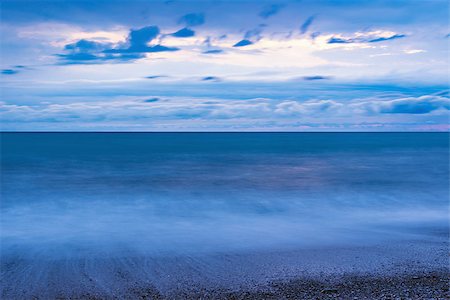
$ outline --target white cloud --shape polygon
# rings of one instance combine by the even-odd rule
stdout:
[[[144,128],[158,128],[164,124],[172,124],[173,128],[191,128],[201,126],[212,128],[216,126],[230,126],[234,124],[245,127],[250,127],[265,123],[280,127],[300,121],[304,124],[323,124],[348,122],[353,123],[383,123],[387,126],[394,122],[423,122],[427,115],[437,114],[445,117],[450,109],[450,99],[444,96],[434,95],[393,99],[372,98],[347,101],[321,100],[296,101],[292,100],[280,100],[261,98],[242,100],[206,98],[160,97],[151,96],[151,101],[146,102],[144,97],[135,97],[117,98],[110,101],[84,101],[61,104],[20,105],[3,103],[0,115],[4,126],[22,124],[39,124],[47,126],[64,123],[70,123],[75,129],[86,124],[98,124],[98,127],[105,128],[117,123],[133,128],[138,124]],[[397,114],[403,114],[403,118],[399,119]]]
[[[414,54],[427,52],[426,50],[420,49],[413,49],[409,50],[404,50],[403,52],[407,54]]]
[[[54,47],[63,47],[67,44],[75,42],[81,39],[86,39],[101,42],[119,43],[125,41],[129,30],[121,26],[113,27],[108,30],[86,30],[79,26],[70,25],[62,23],[47,22],[49,23],[40,23],[16,28],[18,37],[25,39],[38,40],[42,43],[48,43]]]
[[[355,107],[360,108],[367,113],[376,114],[427,114],[439,110],[450,110],[450,100],[448,97],[432,95],[425,95],[427,96],[415,97],[417,98],[412,97],[380,101],[365,101],[352,105]]]

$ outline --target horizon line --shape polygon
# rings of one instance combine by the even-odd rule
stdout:
[[[449,134],[450,131],[0,131],[0,134],[7,133],[5,134],[12,133],[309,133],[313,134],[316,133],[445,133]]]

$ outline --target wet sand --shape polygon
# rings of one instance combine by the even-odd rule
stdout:
[[[2,259],[2,299],[329,299],[449,299],[448,244],[441,238],[435,240],[414,240],[367,246],[328,247],[282,251],[263,251],[243,253],[227,253],[180,255],[175,256],[165,255],[146,257],[128,253],[90,257],[47,258],[37,256],[32,259],[21,253]]]

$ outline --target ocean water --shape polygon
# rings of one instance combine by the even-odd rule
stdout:
[[[2,258],[27,256],[44,258],[118,256],[128,253],[151,256],[281,250],[355,245],[364,246],[425,237],[430,238],[448,234],[449,169],[449,138],[447,133],[1,133],[1,251]]]

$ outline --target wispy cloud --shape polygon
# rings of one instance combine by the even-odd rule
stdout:
[[[204,54],[219,54],[224,52],[223,50],[219,49],[210,49],[212,50],[207,50],[202,53]]]
[[[165,78],[169,77],[166,75],[151,75],[149,76],[144,77],[147,79],[154,79]]]
[[[308,81],[323,80],[327,80],[332,78],[330,76],[314,75],[312,76],[304,76],[303,79]]]
[[[14,75],[19,73],[23,71],[24,70],[29,69],[28,67],[21,65],[16,65],[9,68],[0,70],[0,73],[4,75]]]
[[[246,46],[251,45],[258,41],[262,38],[262,34],[263,28],[267,26],[265,24],[261,24],[256,27],[256,28],[246,31],[246,32],[243,39],[234,44],[233,47],[242,47]]]
[[[197,26],[201,25],[205,23],[205,15],[202,13],[189,13],[179,18],[178,23],[180,24],[184,24],[187,26]]]
[[[377,31],[371,32],[357,32],[354,36],[350,37],[336,36],[331,37],[328,41],[329,44],[340,44],[361,43],[374,43],[398,39],[406,37],[406,34],[401,34],[389,32]]]
[[[259,14],[259,16],[265,19],[277,14],[284,6],[283,4],[271,4],[273,5],[266,6]]]
[[[403,52],[407,54],[413,54],[424,53],[428,51],[421,49],[410,49],[408,50],[404,50]]]
[[[202,80],[203,81],[213,81],[217,82],[221,80],[219,77],[215,76],[205,76],[207,77],[203,77]]]
[[[301,34],[305,34],[308,30],[312,24],[316,17],[317,16],[311,16],[307,18],[305,22],[301,25],[300,30]]]
[[[1,69],[1,74],[8,75],[13,75],[18,73],[20,71],[13,69],[3,69],[2,71]]]
[[[156,97],[155,97],[148,99],[144,100],[144,102],[149,103],[153,103],[159,101],[160,99]]]

